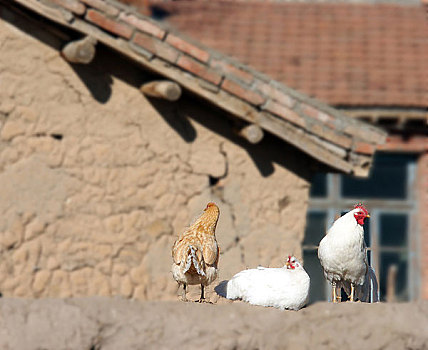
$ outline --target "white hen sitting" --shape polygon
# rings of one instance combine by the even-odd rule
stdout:
[[[298,310],[306,304],[309,290],[310,278],[302,266],[296,258],[289,256],[285,266],[281,268],[271,268],[259,267],[256,269],[250,269],[242,271],[235,275],[227,284],[226,298],[230,299],[241,299],[251,304],[282,309],[287,309]]]
[[[365,219],[370,217],[365,207],[361,204],[357,204],[353,209],[335,221],[319,245],[318,254],[326,279],[332,284],[333,292],[333,302],[337,302],[341,299],[337,289],[343,287],[350,297],[350,301],[354,301],[355,291],[356,286],[360,291],[367,277],[376,279],[373,271],[369,269],[366,254],[363,225]]]

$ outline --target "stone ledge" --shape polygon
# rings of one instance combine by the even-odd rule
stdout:
[[[403,348],[422,349],[428,347],[428,302],[408,303],[380,303],[376,304],[344,303],[337,305],[321,302],[309,306],[299,311],[283,311],[271,308],[256,307],[237,301],[221,305],[177,302],[140,302],[118,298],[91,297],[68,299],[0,299],[0,348],[26,350],[42,348],[46,350],[118,349],[126,350],[137,349],[251,349],[255,348],[282,349],[286,343],[294,349],[330,349],[341,348],[346,343],[349,350],[360,349]],[[338,319],[350,321],[337,323]],[[283,331],[292,328],[293,332]]]

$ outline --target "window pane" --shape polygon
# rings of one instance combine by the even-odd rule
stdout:
[[[309,212],[307,216],[305,235],[303,245],[311,245],[318,246],[319,243],[324,236],[326,231],[326,213],[320,212]]]
[[[395,295],[396,301],[407,301],[409,298],[408,292],[407,273],[408,262],[407,261],[407,253],[391,252],[381,252],[380,263],[380,291],[381,301],[385,301],[387,296],[387,286],[388,274],[393,277],[394,273],[394,269],[396,269],[396,280],[394,284],[395,290]]]
[[[318,173],[313,176],[311,183],[310,196],[312,198],[316,197],[314,198],[326,197],[327,195],[327,174],[323,173]]]
[[[403,214],[380,214],[380,243],[382,246],[407,247],[407,233],[408,219],[407,215]]]
[[[415,161],[414,155],[377,153],[374,162],[370,177],[366,179],[360,179],[348,176],[341,176],[341,192],[343,197],[348,198],[356,198],[358,199],[369,198],[405,199],[408,197],[407,190],[408,164]]]
[[[304,267],[310,277],[309,303],[317,301],[323,301],[327,300],[325,290],[325,280],[322,269],[317,254],[317,250],[303,250]]]

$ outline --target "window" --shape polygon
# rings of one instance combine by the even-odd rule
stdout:
[[[318,174],[314,177],[311,188],[309,209],[307,217],[307,223],[303,245],[303,253],[305,268],[311,277],[310,301],[326,300],[331,298],[331,287],[324,278],[317,254],[318,245],[327,230],[338,217],[351,209],[356,202],[363,202],[369,210],[371,218],[366,221],[364,226],[369,262],[376,272],[379,283],[381,301],[389,300],[404,301],[416,299],[417,275],[414,270],[416,255],[417,235],[414,229],[413,218],[416,209],[413,186],[415,173],[416,156],[407,154],[377,153],[375,158],[372,170],[369,178],[362,179],[336,174]]]

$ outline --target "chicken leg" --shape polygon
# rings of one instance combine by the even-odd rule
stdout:
[[[354,302],[354,298],[355,284],[351,282],[351,291],[350,298],[350,302]]]
[[[332,299],[333,303],[337,303],[336,288],[336,283],[334,282],[332,282]]]
[[[204,291],[204,285],[201,284],[201,293],[200,298],[198,302],[203,303],[201,302],[205,302]]]
[[[341,293],[342,291],[340,287],[336,287],[336,295],[337,303],[341,303],[341,299],[342,299]]]
[[[340,287],[338,292],[338,290],[336,282],[332,282],[332,285],[333,303],[340,303],[341,301],[341,297],[340,292],[341,294]]]

